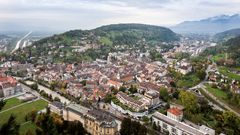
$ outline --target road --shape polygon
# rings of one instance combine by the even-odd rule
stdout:
[[[29,87],[21,83],[20,84],[22,87],[24,92],[29,92],[36,96],[37,97],[42,99],[46,101],[46,102],[50,102],[48,100],[42,97],[41,96],[37,91],[33,90]]]
[[[228,105],[221,101],[207,90],[205,86],[202,84],[201,83],[200,88],[202,88],[203,91],[214,100],[219,104],[228,110],[233,112],[234,113],[239,117],[240,117],[240,114],[234,110],[229,107]]]
[[[213,65],[209,65],[207,69],[206,70],[206,76],[204,80],[197,85],[189,89],[190,90],[192,90],[200,88],[210,97],[216,102],[219,104],[219,105],[214,104],[212,103],[215,107],[220,108],[224,109],[223,108],[219,106],[220,104],[222,106],[226,109],[233,112],[234,113],[238,116],[240,117],[240,114],[234,110],[229,107],[228,105],[221,101],[211,93],[207,90],[204,84],[210,83],[207,81],[209,74],[210,70],[211,72],[211,66]]]
[[[12,51],[11,53],[13,53],[20,48],[20,45],[22,41],[23,40],[29,36],[32,32],[31,31],[28,33],[18,41],[15,47]]]
[[[69,104],[70,102],[70,101],[56,92],[51,90],[48,88],[39,84],[38,83],[38,87],[41,91],[42,90],[48,94],[52,96],[52,98],[58,97],[62,103],[64,103]],[[30,81],[26,81],[26,83],[30,85],[34,83],[35,82]]]

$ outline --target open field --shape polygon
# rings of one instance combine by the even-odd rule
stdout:
[[[227,97],[227,93],[222,90],[215,88],[211,88],[211,86],[209,85],[205,85],[207,90],[212,94],[219,100],[224,103],[227,104],[228,107],[237,112],[240,113],[240,109],[236,106],[231,104],[228,98]],[[222,105],[221,107],[223,107]]]
[[[4,106],[0,112],[13,107],[21,104],[21,101],[18,99],[14,97],[14,98],[7,99],[6,102],[5,106]]]
[[[27,114],[32,111],[35,110],[39,111],[43,109],[47,106],[48,103],[47,102],[43,100],[39,100],[27,103],[26,104],[22,103],[23,104],[15,108],[11,109],[11,107],[13,107],[17,105],[19,105],[15,98],[11,99],[8,99],[10,100],[10,102],[6,104],[8,104],[8,108],[10,108],[10,110],[5,111],[1,111],[0,114],[0,126],[7,121],[11,114],[14,114],[12,115],[16,116],[16,120],[20,125],[21,123],[20,129],[20,133],[21,135],[26,133],[29,130],[34,131],[35,127],[36,128],[35,124],[34,124],[30,122],[26,122],[25,119],[26,114]]]
[[[183,88],[187,88],[185,87],[189,88],[194,86],[198,84],[201,80],[194,74],[189,74],[185,76],[184,76],[182,80],[178,80],[176,84],[178,87]]]
[[[222,59],[226,58],[226,54],[224,53],[222,54],[214,55],[212,58],[212,60],[217,61],[221,59]]]
[[[11,114],[15,115],[16,117],[17,122],[20,123],[24,123],[25,121],[24,119],[25,115],[33,110],[40,110],[44,109],[47,105],[47,102],[43,100],[36,100],[38,101],[31,102],[26,104],[22,106],[20,106],[16,108],[14,108],[4,112],[0,112],[0,125],[5,122],[7,121]]]
[[[230,78],[231,79],[240,80],[240,75],[230,72],[228,68],[226,67],[220,67],[219,70],[220,73]]]
[[[211,93],[216,97],[220,99],[225,100],[227,99],[227,93],[222,90],[221,90],[217,88],[213,88],[209,85],[206,85],[207,90]]]

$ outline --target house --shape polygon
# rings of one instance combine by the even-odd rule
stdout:
[[[148,101],[149,102],[149,106],[154,106],[159,104],[160,103],[159,94],[158,92],[150,90],[151,91],[147,91],[144,95],[144,100]]]
[[[130,97],[126,94],[120,91],[121,92],[118,92],[117,96],[118,100],[124,104],[125,104],[136,111],[144,110],[146,106],[145,107],[145,103],[144,105],[143,102],[136,100],[131,97]]]
[[[167,116],[177,121],[182,121],[183,115],[183,111],[175,107],[168,109],[167,112]]]
[[[107,85],[111,86],[109,87],[114,87],[118,89],[124,84],[119,80],[117,79],[110,79],[109,81],[108,79]]]
[[[155,91],[159,93],[160,88],[161,87],[157,85],[149,82],[141,82],[139,88],[139,93],[149,91],[150,90]]]

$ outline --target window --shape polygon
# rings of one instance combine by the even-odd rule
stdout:
[[[174,128],[172,128],[172,133],[176,133],[176,129]]]
[[[166,129],[167,129],[168,125],[164,123],[163,124],[163,128]]]

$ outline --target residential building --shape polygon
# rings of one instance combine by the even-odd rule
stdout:
[[[19,83],[18,85],[16,79],[12,78],[14,77],[6,76],[0,76],[0,97],[6,97],[11,96],[17,93],[22,92],[22,87],[20,85]]]
[[[175,119],[171,118],[171,111],[170,113],[169,112],[167,116],[158,112],[155,112],[152,117],[153,123],[156,124],[157,127],[159,127],[161,133],[162,132],[169,133],[169,135],[215,135],[215,130],[212,129],[204,125],[200,126],[197,127],[197,128],[186,124],[186,123],[179,121]],[[170,114],[170,116],[168,115]]]
[[[120,91],[121,92],[118,92],[117,96],[118,100],[124,104],[125,104],[136,111],[144,110],[146,106],[145,107],[145,103],[144,105],[141,101],[136,100],[131,97],[130,97],[126,94]]]

